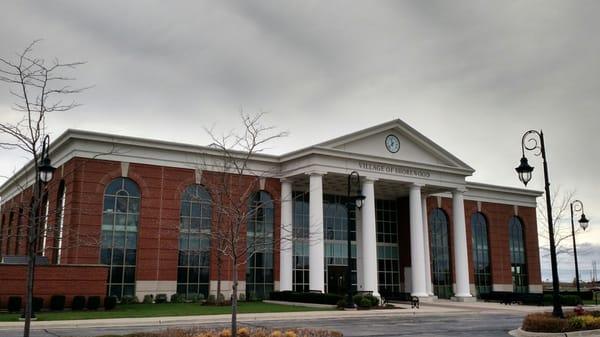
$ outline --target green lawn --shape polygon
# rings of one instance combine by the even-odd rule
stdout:
[[[192,303],[165,303],[163,304],[137,304],[119,305],[114,310],[108,311],[82,311],[44,312],[37,314],[38,321],[70,320],[112,318],[149,317],[199,315],[231,314],[231,306],[208,306]],[[301,307],[299,306],[291,306],[258,302],[240,302],[238,308],[238,313],[290,312],[329,310],[331,309]],[[18,321],[19,314],[0,313],[0,321]]]

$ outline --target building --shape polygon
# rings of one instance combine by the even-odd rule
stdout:
[[[252,179],[259,181],[253,198],[260,198],[265,209],[247,234],[260,228],[276,239],[271,248],[254,256],[239,275],[240,289],[265,297],[273,290],[344,292],[347,226],[351,226],[353,285],[356,289],[381,294],[410,293],[425,300],[437,297],[467,300],[488,291],[542,292],[536,218],[536,198],[542,193],[535,191],[469,182],[465,179],[474,173],[472,168],[400,120],[389,122],[279,156],[258,153],[251,160]],[[69,280],[74,279],[117,296],[165,293],[215,293],[217,280],[216,251],[209,241],[198,234],[203,230],[211,230],[215,224],[211,187],[224,173],[216,162],[222,154],[214,148],[75,130],[68,130],[53,142],[50,155],[57,170],[48,190],[45,226],[58,229],[40,240],[43,253],[50,265],[45,267],[63,278],[44,282],[46,296],[49,292],[70,293]],[[0,252],[3,257],[25,254],[24,243],[16,238],[19,223],[25,222],[30,191],[19,186],[30,186],[33,179],[31,162],[0,187],[1,205]],[[353,171],[360,173],[364,206],[358,210],[347,205],[347,177]],[[227,295],[231,287],[231,267],[225,263],[222,273],[223,292]],[[0,264],[0,283],[14,273],[1,272],[15,266]],[[16,286],[0,294],[0,299],[19,291]]]

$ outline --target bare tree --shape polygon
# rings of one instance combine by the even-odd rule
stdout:
[[[236,336],[237,328],[238,284],[238,274],[255,254],[273,249],[277,244],[278,239],[273,237],[273,233],[266,231],[254,231],[249,240],[247,233],[247,224],[258,216],[267,208],[273,206],[254,198],[255,192],[259,189],[261,180],[269,173],[251,168],[251,162],[257,154],[263,151],[268,143],[287,135],[287,132],[276,132],[273,127],[263,126],[261,120],[264,114],[249,115],[242,112],[241,117],[243,124],[243,129],[239,134],[234,132],[218,137],[213,130],[206,130],[214,143],[210,146],[219,153],[218,165],[223,174],[210,186],[213,196],[213,205],[218,217],[217,226],[213,226],[210,235],[210,239],[215,245],[219,259],[228,260],[232,267],[232,292],[231,299],[232,315],[231,326],[232,336]],[[222,267],[223,261],[219,261]]]
[[[38,166],[41,160],[43,143],[47,135],[46,124],[47,113],[64,112],[75,108],[79,105],[74,101],[63,101],[69,96],[79,93],[87,88],[73,88],[68,84],[76,79],[65,74],[85,63],[81,62],[62,63],[57,58],[50,62],[33,55],[33,49],[39,41],[34,41],[21,52],[17,54],[15,61],[0,57],[0,81],[8,84],[10,93],[17,99],[11,109],[22,116],[18,121],[0,120],[0,148],[7,149],[19,149],[31,156],[36,178],[39,174]],[[25,309],[24,337],[29,337],[32,312],[32,302],[35,266],[35,258],[39,251],[39,241],[46,234],[42,227],[47,215],[43,211],[44,205],[44,186],[40,183],[34,183],[32,187],[32,196],[27,223],[27,279]],[[10,115],[5,112],[4,116]]]
[[[552,193],[551,205],[553,217],[552,222],[554,226],[554,236],[557,256],[564,254],[568,254],[572,252],[572,247],[570,241],[572,234],[570,220],[570,205],[574,200],[575,190],[563,191],[558,186]],[[549,256],[549,248],[548,244],[549,240],[548,222],[548,218],[546,210],[546,204],[545,200],[537,205],[538,229],[538,236],[544,239],[540,241],[540,249],[544,252],[544,256]],[[575,236],[582,230],[578,228],[575,231]]]

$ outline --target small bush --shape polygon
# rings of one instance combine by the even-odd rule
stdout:
[[[257,301],[259,300],[256,294],[257,293],[250,291],[247,295],[247,300],[249,301],[253,301],[251,302]]]
[[[178,294],[176,293],[171,295],[170,300],[171,303],[183,303],[186,301],[185,297],[186,296],[182,294]]]
[[[97,310],[100,306],[100,296],[89,296],[87,301],[87,305],[86,306],[88,310]],[[105,309],[106,307],[106,301],[105,303]],[[105,310],[109,310],[111,309],[107,309]]]
[[[238,300],[241,301],[246,301],[246,294],[244,293],[240,293],[238,297]]]
[[[112,310],[116,307],[117,303],[117,298],[114,296],[106,296],[104,300],[104,309],[107,310]],[[91,296],[89,300],[88,298],[88,304],[91,298]],[[89,308],[89,305],[88,306]]]
[[[85,308],[86,300],[85,296],[74,296],[72,301],[71,308],[74,311],[82,310]]]
[[[346,308],[347,304],[347,301],[343,298],[341,299],[337,302],[336,306],[338,309],[342,309]]]
[[[595,317],[591,315],[585,315],[581,316],[573,316],[568,319],[569,327],[572,330],[589,330],[600,329],[600,318]]]
[[[8,311],[11,312],[19,312],[21,309],[22,304],[22,300],[20,296],[10,296],[8,300],[7,307]]]
[[[207,304],[211,305],[215,305],[216,303],[216,296],[214,294],[210,294],[207,299]]]
[[[144,295],[142,302],[142,303],[147,304],[152,304],[154,302],[153,295],[151,294],[146,294],[148,295]]]
[[[167,295],[163,293],[161,294],[157,294],[155,299],[155,303],[159,304],[168,302],[167,301]]]
[[[270,299],[273,300],[295,302],[306,303],[327,304],[332,305],[336,305],[339,300],[342,299],[342,296],[334,294],[320,293],[304,293],[288,291],[282,291],[280,292],[272,292],[270,295]]]
[[[370,299],[365,296],[361,297],[358,303],[359,308],[366,309],[370,309],[372,305],[372,303]]]
[[[121,298],[121,303],[124,304],[138,304],[139,302],[139,298],[138,300],[137,296],[126,295]]]
[[[225,298],[224,294],[220,293],[219,293],[217,297],[217,302],[220,304],[224,304],[225,302]]]
[[[379,299],[376,297],[370,294],[368,294],[363,297],[367,298],[371,303],[371,307],[380,305],[379,304]]]
[[[529,332],[564,332],[568,330],[569,326],[568,320],[559,318],[553,317],[551,313],[534,313],[526,316],[522,324],[522,329]]]
[[[562,305],[567,306],[575,306],[582,303],[581,299],[579,296],[575,295],[560,295],[560,301]],[[545,294],[543,298],[543,304],[546,305],[552,305],[553,303],[553,295],[551,294]]]
[[[204,294],[200,293],[193,293],[195,294],[191,294],[188,296],[188,300],[193,303],[201,303],[205,298]]]
[[[248,328],[246,328],[242,327],[244,328],[239,328],[237,331],[237,336],[242,337],[250,337],[250,332]]]
[[[64,295],[54,295],[51,297],[50,304],[50,309],[53,311],[60,311],[64,310],[65,306],[66,298]]]
[[[42,310],[43,306],[43,298],[37,297],[33,297],[32,300],[32,306],[33,312],[39,312]],[[63,306],[64,308],[64,305]]]

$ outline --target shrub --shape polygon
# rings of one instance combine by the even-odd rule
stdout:
[[[337,302],[336,306],[338,309],[342,309],[346,308],[347,304],[347,301],[343,298],[341,299]]]
[[[239,301],[246,301],[246,294],[244,293],[240,293],[238,297]]]
[[[121,303],[124,304],[138,304],[139,302],[139,298],[138,300],[137,296],[126,295],[121,298]]]
[[[569,328],[572,330],[589,330],[600,329],[600,318],[595,317],[591,315],[585,315],[581,316],[573,316],[568,319]]]
[[[250,337],[250,332],[248,328],[246,328],[242,327],[244,328],[239,328],[237,331],[237,336],[242,337]]]
[[[184,303],[185,301],[185,295],[181,294],[178,294],[176,293],[171,295],[170,300],[171,303]]]
[[[575,295],[561,295],[560,297],[560,301],[562,305],[567,306],[575,306],[582,303],[581,299],[579,296]],[[546,305],[552,305],[553,303],[553,296],[550,294],[545,294],[543,298],[543,304]]]
[[[251,291],[252,292],[248,292],[247,299],[249,301],[258,301],[258,297],[257,297],[256,293]]]
[[[551,313],[534,313],[526,316],[522,324],[522,329],[526,331],[533,332],[564,332],[568,330],[569,326],[568,320],[559,318],[553,317]]]
[[[310,303],[323,304],[336,305],[339,300],[342,299],[342,296],[334,294],[318,293],[303,293],[288,291],[283,291],[279,292],[272,292],[270,295],[270,299],[274,300],[305,303]]]
[[[220,332],[219,337],[231,337],[232,333],[231,335],[231,330],[229,329],[225,329]]]
[[[220,293],[219,293],[217,297],[217,302],[221,304],[223,304],[225,302],[225,298],[224,294]]]
[[[42,310],[43,306],[43,298],[37,297],[33,297],[32,300],[32,306],[33,312],[39,312]],[[64,307],[64,302],[63,304],[63,309]]]
[[[366,298],[371,302],[371,306],[378,306],[379,304],[379,299],[376,297],[370,294],[366,294],[368,295],[364,295],[364,298]]]
[[[155,299],[155,303],[159,304],[168,302],[167,301],[167,295],[163,293],[161,294],[157,294]]]
[[[66,299],[67,298],[63,295],[54,295],[51,297],[50,304],[50,309],[53,311],[60,311],[64,310]]]
[[[359,308],[367,309],[371,308],[372,304],[371,300],[365,296],[364,296],[362,297],[361,297],[358,303]]]
[[[216,296],[214,294],[210,294],[207,299],[206,303],[210,305],[215,305],[216,303]]]
[[[88,298],[87,305],[87,309],[90,310],[97,310],[100,306],[100,296],[89,296]],[[105,307],[105,310],[111,310],[116,304],[116,297],[115,299],[115,303],[112,308],[108,309],[107,308],[106,298],[104,303]]]
[[[21,310],[22,300],[20,296],[10,296],[8,300],[7,307],[8,311],[11,312],[18,312]]]
[[[193,303],[201,303],[205,298],[204,294],[200,293],[193,293],[195,294],[190,294],[187,299]]]
[[[85,296],[74,296],[72,300],[71,307],[71,309],[75,311],[79,310],[83,310],[85,308],[86,300]]]
[[[142,303],[147,304],[152,304],[154,302],[153,295],[151,294],[146,294],[148,295],[144,295]]]
[[[115,308],[117,304],[117,298],[114,296],[108,296],[104,298],[104,309],[107,310],[111,310]],[[89,306],[89,302],[91,298],[91,296],[89,300],[88,298],[88,308]]]

